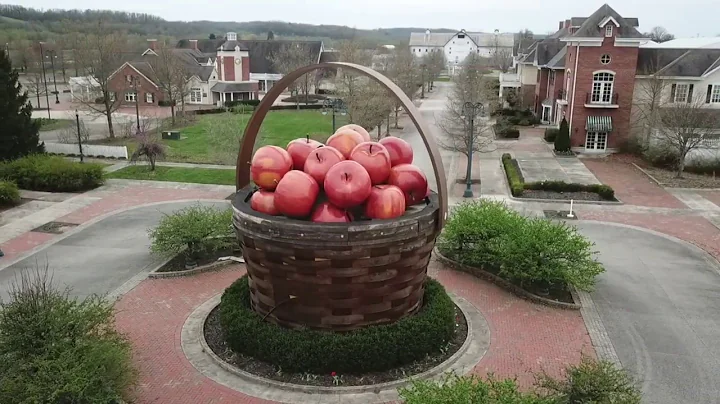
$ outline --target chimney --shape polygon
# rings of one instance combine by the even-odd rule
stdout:
[[[190,39],[189,41],[190,47],[191,49],[198,50],[198,40],[194,39]]]
[[[565,22],[561,20],[560,22],[559,20],[559,25],[558,30],[560,30],[564,29]]]
[[[429,37],[431,32],[430,29],[427,29],[425,33],[424,39],[425,43],[429,42]]]
[[[569,30],[571,26],[571,20],[569,19],[565,21],[565,28],[567,28]]]
[[[154,50],[152,51],[157,50],[157,40],[155,39],[147,39],[149,49]]]

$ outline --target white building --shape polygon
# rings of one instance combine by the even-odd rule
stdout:
[[[452,74],[455,70],[471,52],[476,53],[483,57],[491,57],[498,49],[508,49],[511,53],[513,48],[515,35],[512,33],[467,33],[464,29],[454,33],[432,33],[429,29],[424,33],[411,33],[409,44],[412,53],[417,57],[422,57],[431,52],[443,52],[448,65],[448,72]]]

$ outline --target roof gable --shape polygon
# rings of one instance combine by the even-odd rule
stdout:
[[[618,29],[614,36],[618,38],[642,38],[642,34],[636,30],[637,19],[630,19],[626,20],[607,4],[605,4],[584,21],[578,30],[568,37],[573,38],[600,38],[604,37],[604,32],[600,29],[612,18]]]

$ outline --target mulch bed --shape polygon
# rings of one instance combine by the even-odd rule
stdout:
[[[607,201],[594,192],[559,192],[539,190],[526,190],[523,191],[522,195],[516,198],[550,199],[553,200],[568,200],[573,199],[573,200],[596,201]]]
[[[697,174],[688,172],[684,172],[682,178],[676,178],[674,172],[667,170],[651,167],[643,167],[644,170],[658,181],[665,187],[680,188],[720,188],[720,172],[718,172],[714,178],[710,175]]]
[[[403,379],[427,371],[445,361],[458,351],[465,341],[468,333],[468,324],[460,309],[456,306],[456,320],[457,326],[455,335],[443,351],[395,369],[382,372],[374,372],[362,374],[343,374],[337,375],[342,382],[335,386],[333,377],[329,374],[322,375],[305,373],[286,373],[274,366],[245,355],[233,352],[226,344],[223,330],[220,321],[219,311],[217,307],[211,312],[206,321],[204,329],[204,335],[210,349],[224,361],[242,370],[257,376],[281,382],[312,386],[319,386],[334,387],[372,385]]]
[[[185,266],[186,259],[184,254],[180,253],[156,271],[158,272],[175,272],[188,270]],[[225,249],[216,252],[206,257],[197,260],[198,267],[216,262],[218,258],[228,256],[242,256],[241,251],[230,249]]]

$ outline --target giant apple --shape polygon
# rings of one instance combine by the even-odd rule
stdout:
[[[277,185],[284,175],[292,169],[292,159],[286,150],[277,146],[263,146],[256,151],[251,162],[251,178],[256,185],[265,190],[271,191],[275,189]]]
[[[293,168],[296,170],[303,170],[307,158],[311,151],[324,145],[316,140],[310,139],[308,135],[306,138],[295,139],[288,143],[287,150],[293,161]]]
[[[340,151],[345,158],[345,159],[349,159],[350,153],[356,146],[364,141],[364,137],[355,131],[350,129],[337,130],[338,131],[327,139],[326,145],[333,147]]]
[[[359,125],[355,124],[347,124],[337,129],[335,133],[342,130],[346,129],[350,129],[355,131],[361,135],[366,142],[372,141],[371,137],[368,131],[363,127]]]
[[[357,162],[350,160],[346,160],[335,164],[327,173],[324,183],[324,189],[329,201],[338,207],[346,209],[360,205],[366,200],[371,191],[372,184],[370,176],[364,167]]]
[[[354,148],[350,155],[350,159],[357,162],[364,167],[370,176],[373,185],[385,183],[390,173],[391,165],[390,156],[386,148],[381,144],[377,142],[363,142]]]
[[[339,208],[328,202],[321,202],[314,210],[311,216],[311,222],[338,223],[344,223],[352,221],[352,215],[344,209]]]
[[[398,217],[404,214],[406,207],[406,200],[403,192],[399,187],[392,185],[375,185],[372,189],[370,194],[365,204],[365,216],[372,219],[389,219]]]
[[[276,209],[285,216],[298,218],[307,217],[311,212],[319,192],[319,185],[310,175],[302,171],[296,170],[291,170],[279,182],[275,191],[274,201]]]
[[[411,164],[401,164],[391,168],[388,184],[397,186],[402,190],[405,196],[406,206],[413,205],[420,202],[425,198],[428,188],[428,184],[426,176],[418,167]]]
[[[338,150],[333,147],[328,146],[324,146],[311,151],[306,160],[304,166],[304,171],[313,177],[321,187],[323,186],[326,174],[331,167],[345,159],[343,155]]]
[[[394,136],[389,136],[379,140],[379,142],[388,150],[391,160],[392,167],[401,164],[411,164],[413,160],[413,150],[409,143],[402,139]]]
[[[274,192],[267,191],[260,189],[253,193],[250,202],[251,208],[256,211],[270,215],[276,216],[281,214],[280,213],[275,206],[274,199],[275,195]]]

